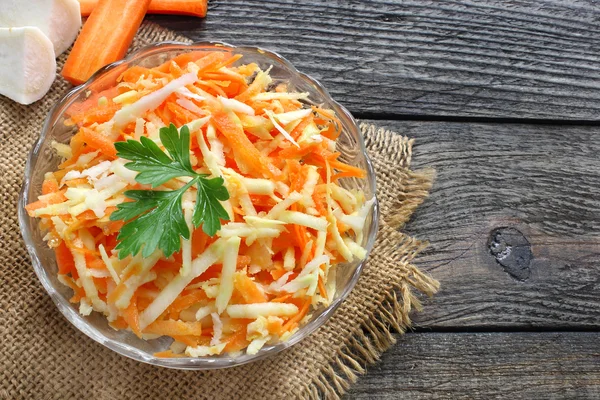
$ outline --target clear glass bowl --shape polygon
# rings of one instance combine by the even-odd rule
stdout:
[[[117,78],[126,69],[132,66],[156,67],[171,58],[185,52],[196,51],[217,51],[238,53],[244,56],[238,63],[255,62],[263,69],[273,66],[270,73],[275,82],[288,82],[291,89],[310,93],[308,104],[320,104],[334,110],[343,125],[343,132],[338,141],[338,149],[341,153],[340,159],[348,163],[365,169],[368,175],[366,180],[342,179],[346,188],[357,188],[364,191],[368,199],[375,197],[375,176],[366,152],[362,134],[351,114],[342,106],[333,100],[327,91],[314,79],[297,71],[286,59],[273,52],[253,47],[237,47],[222,43],[209,42],[189,44],[173,42],[163,42],[135,52],[125,59],[104,67],[84,84],[73,89],[51,110],[46,120],[39,139],[33,148],[27,162],[24,181],[19,201],[19,218],[21,231],[37,276],[62,314],[77,328],[94,340],[123,355],[142,362],[165,367],[183,369],[207,369],[231,367],[273,355],[299,342],[325,323],[347,296],[357,281],[365,261],[341,264],[337,268],[337,291],[331,304],[315,311],[311,319],[286,341],[267,346],[254,355],[242,354],[236,357],[227,355],[199,358],[156,358],[153,353],[166,350],[172,341],[166,337],[145,341],[126,331],[116,331],[109,326],[105,317],[97,312],[85,317],[78,313],[78,305],[69,302],[72,290],[57,280],[57,267],[54,254],[43,240],[44,233],[39,226],[39,220],[29,217],[23,207],[35,200],[40,193],[45,172],[56,170],[60,160],[51,147],[52,140],[67,144],[76,129],[65,125],[65,112],[71,104],[82,101],[93,93],[101,91],[115,84]],[[366,225],[363,245],[369,252],[374,243],[378,225],[378,209],[376,201]]]

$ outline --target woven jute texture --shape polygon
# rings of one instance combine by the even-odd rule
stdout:
[[[395,342],[393,332],[404,332],[410,325],[409,312],[419,306],[416,292],[432,295],[438,289],[438,283],[418,270],[410,261],[427,245],[398,231],[427,195],[433,180],[433,171],[410,171],[412,141],[398,134],[362,124],[367,148],[375,169],[382,218],[376,244],[359,281],[347,299],[328,322],[303,342],[269,359],[230,369],[214,371],[179,371],[150,366],[123,357],[87,338],[61,316],[35,276],[18,228],[16,207],[27,155],[38,135],[47,112],[70,87],[58,76],[51,92],[42,100],[30,106],[20,106],[4,98],[0,99],[0,177],[1,189],[0,230],[0,399],[262,399],[338,399],[365,369]],[[186,40],[153,24],[143,24],[132,48],[163,40]]]

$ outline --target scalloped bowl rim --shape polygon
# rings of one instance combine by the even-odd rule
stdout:
[[[333,99],[329,93],[317,80],[299,71],[284,57],[275,52],[258,47],[248,46],[235,46],[221,41],[208,41],[188,43],[173,41],[165,41],[143,47],[131,53],[123,59],[107,65],[96,72],[84,83],[68,91],[50,110],[46,118],[40,135],[29,154],[24,173],[24,179],[18,201],[18,214],[20,229],[33,265],[36,275],[62,315],[74,326],[94,341],[126,357],[145,363],[173,369],[200,370],[226,368],[253,362],[278,353],[298,343],[309,336],[332,316],[354,287],[373,247],[379,223],[379,208],[377,199],[373,167],[365,148],[364,139],[354,118],[346,108]],[[280,342],[262,349],[257,354],[237,357],[210,357],[194,358],[190,357],[172,358],[160,358],[152,356],[137,348],[106,337],[100,330],[94,327],[72,308],[68,306],[68,300],[58,293],[46,277],[47,273],[38,257],[35,247],[30,244],[32,234],[26,221],[30,218],[24,208],[28,202],[29,180],[33,166],[39,155],[39,151],[50,128],[56,110],[88,88],[96,79],[117,67],[154,52],[159,53],[169,47],[186,48],[211,47],[209,46],[254,51],[272,58],[303,79],[316,87],[338,112],[342,112],[352,124],[352,128],[356,130],[356,136],[367,165],[367,179],[375,200],[372,213],[369,238],[366,245],[367,255],[357,266],[349,281],[337,298],[315,318],[299,329],[288,341]]]

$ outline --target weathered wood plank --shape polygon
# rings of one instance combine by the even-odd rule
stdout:
[[[413,168],[432,167],[436,169],[437,177],[429,199],[419,208],[405,229],[408,233],[430,241],[431,245],[418,259],[417,263],[441,281],[441,290],[422,312],[415,315],[416,325],[426,328],[484,327],[492,329],[501,327],[587,329],[597,328],[600,323],[600,161],[600,127],[426,122],[370,121],[416,139],[413,155]]]
[[[438,399],[594,399],[600,398],[600,333],[559,333],[445,333],[407,334],[389,351],[385,353],[379,363],[369,369],[367,375],[360,378],[345,397],[349,400]]]
[[[322,81],[335,97],[353,112],[392,116],[397,115],[573,119],[600,120],[600,8],[595,0],[527,1],[496,2],[492,1],[376,0],[366,2],[339,0],[323,1],[269,0],[215,0],[210,2],[207,20],[161,16],[150,19],[197,40],[219,40],[241,45],[257,45],[280,52],[301,70]]]

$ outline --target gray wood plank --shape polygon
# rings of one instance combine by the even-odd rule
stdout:
[[[360,378],[344,398],[349,400],[440,399],[600,399],[600,333],[430,333],[426,334],[408,334],[401,338],[394,347],[383,355],[379,363],[368,369],[367,375]]]
[[[355,113],[394,116],[403,115],[600,120],[600,8],[595,0],[525,1],[491,1],[383,0],[361,1],[333,0],[327,2],[314,0],[215,0],[210,2],[207,20],[159,16],[149,18],[196,40],[220,40],[239,45],[257,45],[280,52],[301,70],[322,81],[334,97]]]
[[[600,324],[600,159],[600,127],[430,122],[369,121],[416,139],[413,155],[413,168],[432,167],[436,169],[437,177],[430,196],[418,209],[405,229],[410,234],[431,242],[431,246],[417,258],[417,264],[441,281],[441,291],[431,300],[427,300],[424,312],[414,315],[417,326],[427,329],[485,328],[596,329]]]

